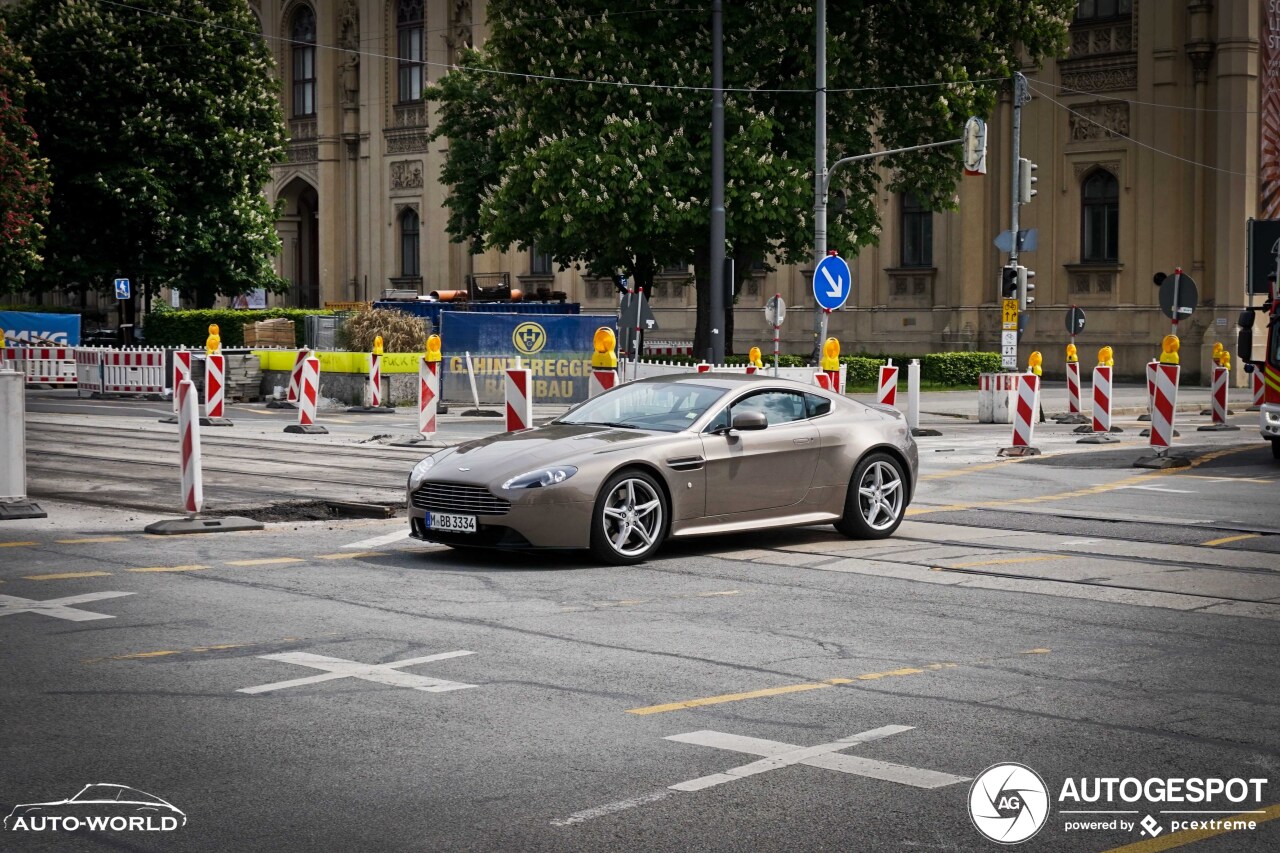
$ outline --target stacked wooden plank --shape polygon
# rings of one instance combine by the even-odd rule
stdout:
[[[294,321],[283,318],[274,318],[250,324],[246,323],[243,328],[245,346],[256,347],[282,347],[293,348],[295,343]]]

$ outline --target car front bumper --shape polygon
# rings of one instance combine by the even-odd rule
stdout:
[[[418,540],[454,545],[502,548],[587,548],[590,544],[590,527],[594,500],[561,502],[545,501],[544,496],[531,496],[513,501],[509,509],[503,514],[473,514],[464,509],[438,508],[430,511],[476,515],[477,531],[473,533],[439,531],[425,527],[426,510],[414,506],[410,499],[408,509],[411,536]]]

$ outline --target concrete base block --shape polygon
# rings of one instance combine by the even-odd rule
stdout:
[[[396,412],[395,408],[389,407],[355,406],[346,408],[346,412],[351,413],[380,414],[393,414]]]
[[[168,519],[152,523],[144,528],[144,532],[157,535],[178,535],[206,533],[248,531],[265,529],[263,523],[243,517],[230,516],[221,518],[201,518],[197,517],[177,519]]]
[[[35,502],[25,498],[9,500],[0,500],[0,521],[7,520],[13,520],[43,518],[47,518],[47,513],[40,508]]]
[[[1144,429],[1138,434],[1142,437],[1149,437],[1151,433],[1151,429]],[[1173,433],[1173,437],[1180,437],[1180,432],[1175,429]]]
[[[1202,416],[1212,416],[1214,410],[1210,409],[1202,409],[1199,414]],[[1226,413],[1230,416],[1237,413],[1233,410],[1228,409]]]
[[[200,426],[220,426],[229,427],[234,425],[232,421],[223,417],[212,418],[204,416],[201,416],[200,421]]]
[[[471,409],[462,412],[461,415],[467,417],[503,417],[503,413],[497,411],[477,409]]]
[[[1078,440],[1077,443],[1082,444],[1105,444],[1118,443],[1117,439],[1106,433],[1094,433]]]
[[[1212,425],[1199,426],[1197,431],[1239,431],[1240,427],[1233,424],[1212,424]]]
[[[1144,414],[1138,415],[1137,420],[1141,422],[1150,422],[1151,418],[1150,414]]]
[[[1079,413],[1068,413],[1066,414],[1059,414],[1051,416],[1051,419],[1062,425],[1085,424],[1090,424],[1092,420]]]
[[[388,446],[405,447],[440,448],[449,446],[433,436],[429,437],[421,434],[411,435],[399,436],[388,442]]]
[[[1158,455],[1147,457],[1141,457],[1133,463],[1133,467],[1160,470],[1174,468],[1186,467],[1190,464],[1188,458],[1166,455]]]
[[[158,419],[158,423],[169,424],[177,424],[179,421],[176,415],[165,418]]]
[[[911,430],[912,436],[940,436],[944,434],[941,431],[928,428],[915,428]]]
[[[1077,427],[1073,432],[1077,434],[1094,434],[1094,433],[1091,423],[1085,426]],[[1123,429],[1113,425],[1108,432],[1112,433],[1123,433]]]
[[[328,434],[328,430],[325,427],[314,424],[307,425],[295,424],[291,424],[283,428],[285,433],[302,434]]]
[[[296,410],[297,407],[295,403],[285,400],[280,400],[272,399],[264,406],[269,409],[285,409]]]
[[[1032,446],[1017,446],[1001,448],[996,454],[1001,457],[1024,457],[1041,455],[1040,449]]]

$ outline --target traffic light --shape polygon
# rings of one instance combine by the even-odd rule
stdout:
[[[1017,298],[1018,294],[1017,275],[1017,269],[1012,266],[1006,266],[1001,269],[1001,277],[1000,290],[1002,299],[1010,299]]]
[[[1026,311],[1035,301],[1035,297],[1030,294],[1036,289],[1034,282],[1035,272],[1020,265],[1016,267],[1016,290],[1020,311]]]
[[[1019,158],[1018,170],[1019,191],[1018,198],[1020,204],[1028,204],[1038,191],[1033,187],[1039,179],[1033,174],[1039,167],[1026,158]]]

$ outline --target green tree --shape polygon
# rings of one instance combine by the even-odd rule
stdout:
[[[26,284],[26,274],[40,265],[48,201],[49,183],[47,163],[40,157],[36,134],[26,120],[25,101],[27,93],[35,84],[29,63],[16,49],[6,32],[3,19],[0,19],[0,292],[22,290]]]
[[[149,298],[162,286],[174,286],[206,306],[219,294],[234,295],[258,288],[281,290],[286,285],[271,269],[280,244],[274,228],[276,212],[262,194],[273,164],[283,156],[285,133],[270,54],[244,0],[135,0],[128,5],[79,0],[30,0],[9,11],[15,38],[28,51],[43,88],[29,103],[30,120],[42,138],[54,181],[46,261],[38,283],[48,289],[70,286],[104,290],[118,274],[136,279]]]
[[[430,94],[441,106],[438,133],[451,138],[446,180],[465,171],[466,185],[454,185],[449,228],[455,240],[491,247],[536,246],[562,264],[583,263],[592,275],[624,272],[646,288],[658,268],[691,259],[707,282],[710,178],[710,15],[680,0],[654,0],[625,12],[609,12],[606,0],[490,0],[491,39],[471,66],[452,71]],[[958,137],[967,117],[988,115],[999,92],[1023,60],[1063,51],[1073,0],[846,0],[828,5],[828,159]],[[741,277],[754,259],[796,263],[810,258],[813,232],[814,20],[781,0],[764,0],[725,11],[726,240]],[[954,146],[853,164],[834,175],[831,188],[847,193],[848,207],[828,223],[829,243],[850,257],[879,238],[877,191],[911,191],[940,211],[952,206],[962,150]],[[709,294],[699,287],[698,352],[709,338]]]

